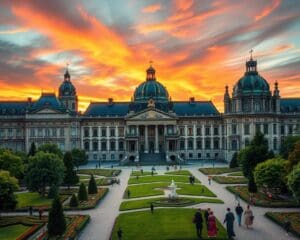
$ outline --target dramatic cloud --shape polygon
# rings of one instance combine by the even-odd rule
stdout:
[[[223,100],[224,88],[227,83],[231,90],[235,83],[244,74],[245,59],[249,58],[249,50],[254,48],[254,56],[258,61],[260,74],[266,78],[272,88],[274,82],[278,80],[282,97],[291,97],[300,96],[299,88],[300,84],[299,56],[300,50],[300,15],[297,1],[289,0],[285,1],[273,0],[233,1],[235,0],[215,1],[206,0],[202,1],[184,0],[164,1],[158,0],[144,1],[102,0],[104,1],[58,0],[47,1],[41,0],[20,1],[16,0],[11,1],[5,0],[0,2],[0,99],[25,99],[29,97],[38,98],[42,91],[56,91],[63,79],[66,63],[70,63],[71,77],[79,95],[79,108],[85,110],[90,101],[103,101],[110,97],[120,101],[129,101],[136,87],[145,80],[145,71],[151,59],[157,71],[157,79],[166,86],[173,100],[186,100],[192,96],[199,100],[212,100],[219,110],[223,111]]]

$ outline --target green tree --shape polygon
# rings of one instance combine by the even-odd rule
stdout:
[[[91,175],[91,177],[89,181],[88,189],[88,193],[91,194],[96,194],[98,191],[97,184],[95,180],[93,175]]]
[[[300,136],[286,136],[283,141],[281,145],[280,151],[280,155],[287,160],[289,153],[293,151],[296,144],[296,143],[300,141]]]
[[[64,176],[64,167],[63,162],[56,154],[42,152],[38,152],[34,157],[30,157],[28,166],[27,170],[25,174],[25,181],[29,189],[33,191],[37,191],[44,196],[47,186],[51,186],[53,184],[58,186],[62,183]]]
[[[259,188],[262,188],[265,192],[269,191],[273,193],[278,193],[283,189],[285,188],[287,172],[286,164],[287,166],[287,161],[281,158],[274,158],[258,164],[255,168],[254,172],[254,176],[255,182]]]
[[[289,189],[293,192],[294,197],[299,201],[300,201],[300,163],[298,163],[293,169],[288,176],[288,185]]]
[[[29,158],[27,153],[23,151],[18,151],[14,152],[15,155],[21,158],[21,159],[23,163],[25,168],[25,164],[28,164],[28,160]]]
[[[74,168],[72,156],[71,152],[66,152],[64,156],[64,160],[65,171],[64,182],[68,187],[69,190],[70,185],[73,185],[78,183],[79,181],[79,179],[76,173],[76,171],[74,171]]]
[[[72,153],[73,161],[74,164],[77,168],[79,165],[83,165],[86,164],[88,160],[85,150],[78,149],[74,149],[70,152]]]
[[[59,196],[59,189],[57,185],[53,184],[52,184],[49,189],[48,196],[48,198],[53,199]]]
[[[30,148],[28,155],[29,156],[34,156],[35,155],[37,151],[36,146],[34,142],[32,142]]]
[[[65,232],[66,228],[66,222],[65,217],[63,212],[63,208],[61,203],[58,197],[54,199],[52,203],[52,206],[49,212],[48,223],[48,232],[49,236],[59,236],[63,234]]]
[[[296,143],[293,150],[289,153],[288,158],[288,171],[291,171],[295,165],[297,165],[300,161],[300,141]]]
[[[20,179],[23,177],[24,171],[24,166],[21,158],[10,151],[9,150],[5,150],[0,156],[0,169],[6,170],[10,172],[11,175],[19,179]]]
[[[70,207],[77,207],[78,205],[78,200],[76,194],[73,194],[70,200],[70,204],[69,202]]]
[[[259,132],[257,132],[250,144],[239,152],[238,155],[238,160],[241,165],[242,165],[242,169],[244,176],[248,178],[248,187],[249,191],[253,193],[257,191],[257,188],[255,184],[253,172],[257,164],[263,162],[269,158],[270,154],[268,151],[268,146],[263,134]]]
[[[84,201],[88,200],[88,196],[85,184],[82,182],[80,185],[78,193],[78,200],[80,201]]]
[[[236,151],[233,155],[229,165],[230,168],[237,168],[238,166],[238,154]]]
[[[17,202],[16,198],[14,194],[14,191],[18,190],[18,180],[14,177],[12,177],[8,171],[0,170],[0,211],[7,210],[13,210],[16,206]]]
[[[61,159],[63,158],[63,154],[61,150],[59,148],[57,144],[47,143],[42,145],[38,148],[38,152],[43,151],[41,152],[52,153],[58,155]]]

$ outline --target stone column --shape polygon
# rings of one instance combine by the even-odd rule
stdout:
[[[188,130],[187,125],[184,125],[184,132],[185,146],[184,150],[187,151],[188,147]]]
[[[194,123],[193,128],[193,150],[195,151],[197,149],[196,146],[197,145],[196,142],[197,137],[196,134],[196,126]]]
[[[159,153],[158,140],[158,125],[155,125],[155,153]]]
[[[148,127],[149,126],[145,125],[145,151],[143,152],[148,153],[149,151],[148,136]]]
[[[106,143],[107,141],[107,151],[110,151],[110,129],[108,125],[106,129],[106,135],[107,139]]]
[[[115,128],[115,137],[116,135],[115,139],[116,137],[115,146],[115,151],[119,151],[119,128],[117,125]]]

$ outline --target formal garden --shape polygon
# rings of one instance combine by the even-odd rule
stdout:
[[[62,153],[56,145],[50,144],[41,145],[38,149],[32,144],[29,154],[17,152],[12,152],[9,150],[0,150],[0,185],[1,189],[0,196],[1,202],[0,207],[0,211],[5,212],[11,212],[10,216],[0,216],[0,239],[25,239],[34,237],[36,239],[56,239],[59,235],[59,239],[71,239],[75,238],[89,221],[89,215],[75,214],[65,214],[63,210],[83,210],[95,208],[108,192],[108,188],[102,186],[113,184],[120,171],[116,169],[112,170],[108,169],[88,169],[76,171],[79,165],[86,163],[86,156],[83,150],[75,149],[71,152]],[[13,216],[12,212],[25,212],[27,216]]]

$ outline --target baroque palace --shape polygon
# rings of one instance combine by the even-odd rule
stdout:
[[[246,63],[246,70],[244,74],[235,84],[231,96],[227,85],[225,89],[224,100],[224,113],[220,113],[211,101],[197,101],[192,97],[187,101],[172,101],[167,90],[156,78],[155,70],[151,65],[146,72],[146,80],[137,87],[133,95],[132,101],[126,102],[116,102],[110,97],[107,102],[92,102],[83,114],[77,111],[78,101],[76,91],[68,71],[64,74],[64,79],[59,88],[58,98],[54,93],[43,93],[38,100],[34,101],[30,98],[26,101],[0,101],[0,147],[21,151],[28,151],[32,142],[38,145],[50,142],[56,144],[64,151],[79,148],[85,149],[90,160],[134,162],[198,160],[223,160],[230,161],[233,153],[249,144],[256,131],[264,133],[270,148],[276,153],[279,149],[284,136],[298,134],[300,123],[300,98],[281,98],[277,81],[272,92],[268,82],[257,72],[257,62],[252,57]]]

